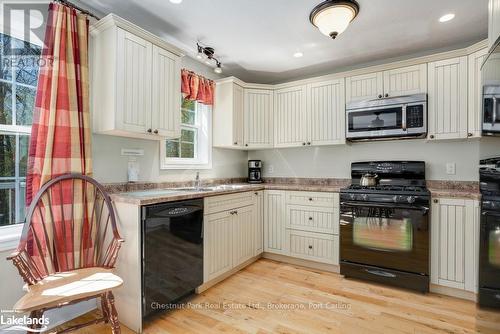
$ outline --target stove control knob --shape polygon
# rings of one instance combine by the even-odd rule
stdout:
[[[349,197],[351,200],[355,200],[355,194],[350,194]]]
[[[408,196],[407,198],[407,202],[411,204],[415,202],[415,200],[416,200],[414,196]]]
[[[396,194],[393,198],[393,202],[396,203],[398,202],[399,198]]]
[[[361,196],[362,200],[367,201],[368,199],[368,195],[366,194],[364,194]]]

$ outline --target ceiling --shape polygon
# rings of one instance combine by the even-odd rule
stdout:
[[[233,75],[247,82],[266,83],[275,83],[343,70],[360,64],[375,63],[417,54],[425,54],[437,50],[444,50],[467,45],[487,37],[487,0],[358,0],[361,12],[344,33],[334,41],[323,35],[309,23],[308,16],[311,10],[320,0],[185,0],[180,4],[173,4],[167,0],[85,0],[85,5],[103,14],[112,12],[152,32],[185,50],[189,56],[195,56],[195,41],[214,47],[218,58],[223,62],[224,75]],[[445,23],[438,22],[439,17],[447,13],[455,13],[455,19]],[[300,51],[305,55],[300,58],[294,58],[293,53]]]

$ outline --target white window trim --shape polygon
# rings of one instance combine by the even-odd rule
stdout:
[[[207,106],[203,104],[197,103],[198,111],[202,111],[198,114],[200,125],[197,134],[197,141],[195,149],[195,154],[196,158],[192,159],[180,158],[166,158],[166,148],[165,141],[162,141],[160,145],[160,169],[165,170],[192,169],[212,169],[212,116],[211,107]],[[205,150],[200,149],[199,145],[200,141],[206,143],[207,146]]]

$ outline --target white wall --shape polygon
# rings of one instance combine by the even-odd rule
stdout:
[[[481,157],[500,155],[500,138],[473,140],[429,142],[425,140],[410,140],[379,142],[365,142],[348,145],[317,147],[304,147],[256,151],[249,152],[249,159],[263,159],[263,177],[315,177],[350,178],[350,164],[355,161],[386,160],[422,160],[426,162],[426,178],[432,180],[447,180],[478,181],[478,164]],[[456,175],[451,175],[446,174],[446,162],[456,162]],[[271,165],[274,171],[270,172]]]

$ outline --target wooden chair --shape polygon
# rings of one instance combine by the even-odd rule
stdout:
[[[90,177],[79,174],[68,174],[56,178],[46,183],[35,196],[28,210],[20,242],[17,249],[7,260],[12,260],[26,284],[27,293],[12,308],[17,312],[30,312],[30,318],[41,318],[45,311],[100,297],[103,317],[98,319],[57,332],[63,333],[101,322],[110,323],[113,334],[121,332],[111,290],[121,285],[123,281],[112,272],[122,241],[117,229],[113,208],[109,197],[101,185]],[[32,325],[31,329],[40,329],[41,326]]]

